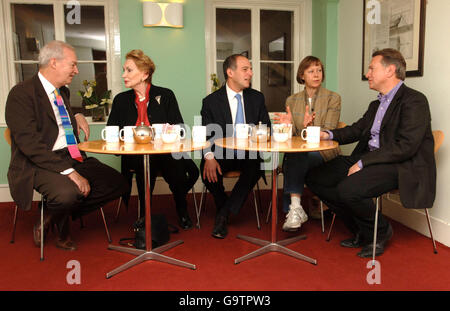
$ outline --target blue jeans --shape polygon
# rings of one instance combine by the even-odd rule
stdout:
[[[302,152],[300,153],[286,153],[284,157],[283,164],[284,183],[283,200],[283,211],[288,213],[290,202],[291,204],[290,195],[292,193],[296,193],[301,195],[303,193],[306,175],[309,170],[322,164],[324,161],[322,157],[319,152]]]

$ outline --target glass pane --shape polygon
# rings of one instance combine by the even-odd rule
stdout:
[[[55,36],[53,9],[53,5],[29,4],[11,4],[12,28],[13,33],[14,55],[14,60],[38,60],[38,56],[40,48],[50,41],[54,40]]]
[[[104,13],[104,6],[80,6],[79,9],[77,7],[65,6],[65,34],[66,42],[74,46],[77,52],[77,56],[79,60],[106,60],[106,41]]]
[[[96,82],[96,86],[95,90],[98,97],[102,97],[107,90],[106,63],[95,64],[91,63],[83,63],[78,65],[79,74],[74,77],[69,87],[71,96],[70,100],[71,106],[75,112],[83,112],[87,116],[91,115],[91,110],[84,110],[84,106],[83,101],[81,97],[78,93],[79,90],[85,92],[86,90],[83,84],[84,80],[90,81],[95,80]]]
[[[260,13],[261,45],[261,49],[260,51],[262,60],[284,60],[288,61],[292,60],[292,45],[293,19],[293,12],[287,11],[283,11],[261,10]]]
[[[219,80],[219,87],[223,85],[225,81],[224,75],[223,72],[223,61],[217,61],[216,71],[217,75],[217,77]]]
[[[23,81],[33,76],[38,72],[39,68],[38,64],[37,63],[35,64],[17,64],[15,65],[16,73],[16,82],[18,83]]]
[[[266,106],[269,112],[276,112],[285,111],[285,101],[287,97],[291,95],[292,85],[292,64],[278,63],[263,63],[261,66],[261,91],[265,97]]]
[[[216,38],[217,60],[223,60],[228,56],[234,54],[243,54],[249,58],[251,58],[251,10],[231,9],[216,9]]]

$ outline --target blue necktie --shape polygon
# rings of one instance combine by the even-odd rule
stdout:
[[[236,94],[235,96],[237,100],[238,103],[237,108],[235,120],[235,125],[238,124],[243,124],[244,122],[244,116],[241,98],[241,96],[240,94]],[[243,158],[244,154],[244,152],[242,151],[234,150],[234,151],[235,158]],[[238,154],[239,151],[239,156]]]
[[[236,94],[235,96],[237,100],[238,103],[237,108],[235,122],[235,124],[240,124],[244,123],[244,117],[242,103],[241,99],[241,95],[240,94]]]

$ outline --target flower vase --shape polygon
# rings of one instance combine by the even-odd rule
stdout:
[[[105,121],[105,111],[104,106],[99,106],[92,109],[92,121],[95,122],[101,122]]]

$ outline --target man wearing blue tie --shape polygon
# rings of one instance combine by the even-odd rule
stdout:
[[[208,138],[212,144],[210,149],[204,151],[204,156],[200,166],[202,178],[207,188],[214,197],[217,210],[212,236],[221,239],[225,238],[228,232],[227,225],[229,213],[238,214],[248,195],[264,172],[260,169],[261,159],[250,158],[248,153],[234,153],[227,152],[213,144],[215,139],[234,135],[235,124],[256,124],[261,123],[270,126],[270,119],[265,104],[264,95],[260,92],[250,88],[251,80],[253,74],[250,62],[245,56],[238,54],[230,55],[224,62],[223,69],[226,82],[220,89],[204,98],[201,113],[203,126],[207,126]],[[235,170],[240,170],[241,174],[230,195],[226,195],[223,183],[223,174]]]

